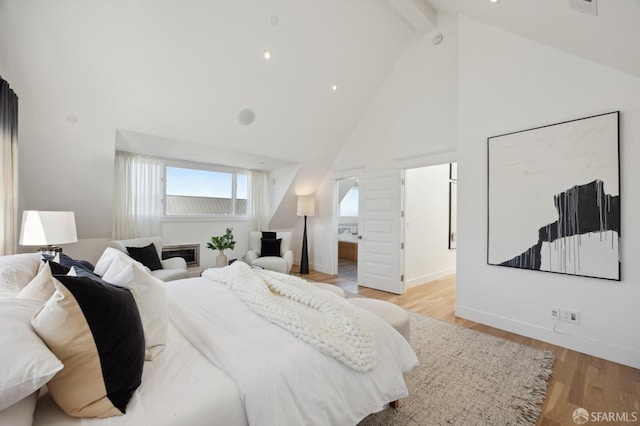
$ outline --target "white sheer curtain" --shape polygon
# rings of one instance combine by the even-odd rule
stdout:
[[[268,229],[269,221],[269,204],[268,181],[268,173],[261,171],[250,171],[250,186],[251,190],[250,201],[250,212],[249,217],[250,223],[249,225],[250,231],[260,231]]]
[[[0,185],[0,197],[4,206],[0,210],[0,219],[2,224],[0,228],[0,255],[15,254],[17,241],[17,188],[18,148],[17,143],[18,121],[18,98],[5,80],[0,79],[0,173],[2,177],[2,185]]]
[[[163,213],[162,202],[163,192],[163,175],[164,169],[163,164],[160,160],[153,157],[138,155],[122,152],[116,152],[115,163],[115,183],[114,204],[113,235],[114,239],[122,239],[157,236],[161,236],[161,220]]]

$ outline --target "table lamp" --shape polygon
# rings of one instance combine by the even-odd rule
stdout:
[[[53,255],[63,250],[56,244],[64,244],[78,242],[75,221],[75,215],[73,211],[43,211],[25,210],[23,213],[19,244],[26,246],[40,246],[36,252]]]

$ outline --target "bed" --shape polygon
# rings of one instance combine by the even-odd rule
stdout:
[[[375,365],[370,371],[360,372],[327,355],[256,313],[225,284],[205,277],[196,277],[166,283],[168,321],[166,343],[162,352],[151,361],[144,361],[141,384],[134,393],[126,408],[126,414],[107,418],[79,418],[66,415],[46,391],[42,391],[33,414],[33,426],[100,425],[231,425],[343,425],[356,424],[369,414],[382,410],[391,402],[409,395],[402,375],[418,364],[415,355],[407,342],[392,327],[375,315],[365,310],[359,311],[371,325],[377,353]]]

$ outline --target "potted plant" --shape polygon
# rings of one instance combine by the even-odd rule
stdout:
[[[233,250],[236,243],[233,236],[232,231],[233,228],[227,228],[225,234],[221,236],[215,236],[211,237],[211,241],[207,243],[207,248],[214,250],[219,250],[220,254],[216,258],[216,267],[222,267],[227,265],[227,258],[224,254],[224,250],[228,249]]]

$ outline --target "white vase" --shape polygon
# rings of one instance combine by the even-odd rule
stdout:
[[[216,258],[216,267],[222,267],[227,266],[227,256],[222,253],[220,253]]]

